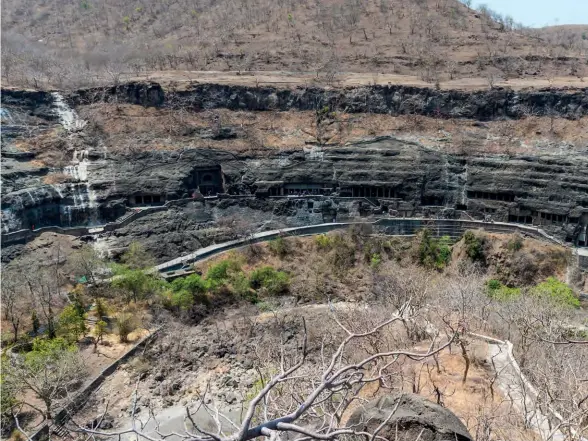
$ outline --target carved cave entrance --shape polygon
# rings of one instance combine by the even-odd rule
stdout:
[[[203,168],[195,168],[189,177],[187,184],[191,193],[197,191],[205,196],[212,196],[223,192],[223,179],[220,164],[219,166]]]

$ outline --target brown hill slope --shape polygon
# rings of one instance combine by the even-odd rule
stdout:
[[[121,73],[161,70],[246,70],[323,72],[327,76],[334,72],[371,72],[416,75],[427,82],[468,77],[485,77],[490,84],[495,80],[533,76],[585,76],[586,50],[581,34],[573,34],[572,42],[546,38],[545,34],[524,30],[512,20],[483,7],[476,12],[456,0],[140,0],[130,2],[125,0],[81,1],[57,0],[31,1],[7,0],[2,4],[3,80],[11,84],[74,86],[102,81],[116,81]]]

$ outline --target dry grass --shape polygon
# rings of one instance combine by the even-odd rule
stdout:
[[[46,175],[43,179],[43,183],[46,184],[50,185],[57,184],[61,184],[67,182],[71,180],[71,176],[66,175],[62,173],[53,173]]]
[[[475,439],[530,441],[535,441],[540,439],[536,433],[524,428],[522,418],[500,391],[495,384],[491,393],[491,383],[495,374],[486,360],[488,349],[486,343],[472,342],[468,350],[473,361],[469,371],[467,381],[463,383],[462,378],[465,365],[463,359],[456,349],[453,353],[444,352],[439,357],[440,372],[438,372],[434,360],[429,360],[413,369],[418,372],[417,376],[419,388],[419,394],[437,403],[437,391],[441,392],[441,401],[445,407],[449,408],[464,422]],[[484,438],[484,430],[491,428],[491,436]]]
[[[537,284],[552,276],[566,282],[566,274],[571,256],[569,249],[528,237],[522,237],[522,247],[518,250],[511,249],[509,245],[514,235],[500,234],[477,231],[476,235],[484,240],[484,251],[486,263],[488,267],[488,277],[498,279],[509,286],[523,286]],[[454,247],[453,256],[453,261],[458,262],[466,258],[464,243],[460,242]]]
[[[130,105],[116,105],[102,103],[79,107],[80,117],[93,122],[99,136],[111,151],[130,149],[142,151],[194,147],[211,147],[238,152],[254,152],[258,155],[272,153],[278,150],[300,150],[306,143],[317,143],[316,114],[310,111],[264,112],[231,111],[223,109],[192,113]],[[470,120],[445,120],[415,115],[395,116],[376,114],[352,114],[337,112],[324,128],[327,145],[341,145],[361,138],[385,135],[399,136],[418,141],[429,147],[460,154],[522,154],[535,153],[539,147],[547,152],[559,143],[567,143],[579,149],[588,142],[588,116],[577,120],[557,119],[552,122],[548,117],[533,117],[512,121],[492,121],[481,124]],[[231,127],[238,134],[235,139],[222,140],[202,139],[196,134],[215,129],[219,124],[224,127]],[[55,148],[60,148],[59,144],[54,144]]]
[[[124,2],[120,0],[69,2],[58,0],[24,3],[18,0],[9,0],[3,6],[3,68],[5,81],[36,86],[47,83],[62,86],[85,84],[101,81],[115,82],[122,73],[169,70],[248,71],[252,70],[313,72],[329,81],[335,72],[393,73],[399,75],[412,75],[431,84],[439,80],[468,77],[486,78],[491,76],[497,79],[560,75],[582,76],[586,46],[580,33],[570,33],[572,39],[556,34],[545,35],[536,30],[521,30],[491,12],[473,11],[456,0],[381,0],[359,1],[341,0],[277,2],[264,0],[243,2],[231,0],[190,2],[185,0]]]

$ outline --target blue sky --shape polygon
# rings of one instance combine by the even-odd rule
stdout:
[[[510,15],[517,21],[522,23],[526,26],[537,27],[548,25],[565,24],[588,24],[588,0],[474,0],[472,5],[486,4],[492,9],[504,15]]]

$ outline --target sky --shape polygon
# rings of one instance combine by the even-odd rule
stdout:
[[[492,9],[504,15],[508,15],[512,16],[514,20],[522,23],[526,26],[533,27],[539,27],[549,25],[578,24],[588,24],[588,0],[474,0],[473,5],[486,4]]]

